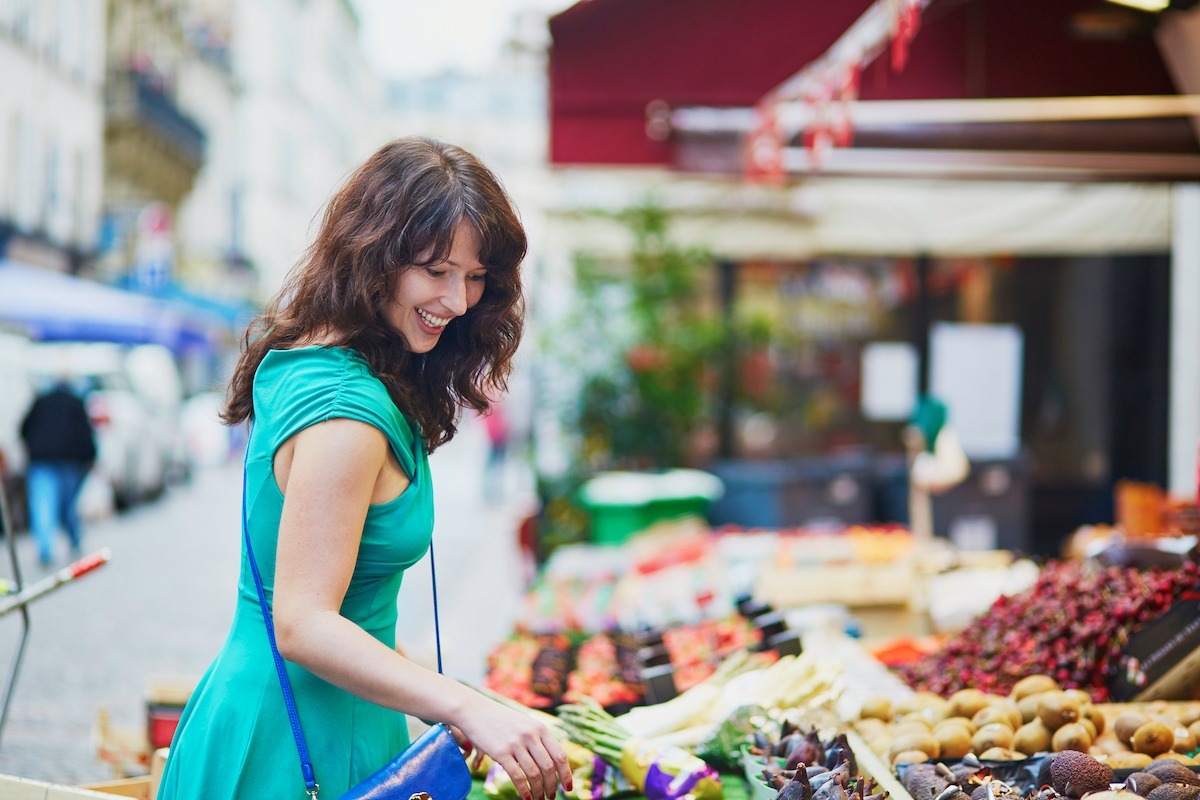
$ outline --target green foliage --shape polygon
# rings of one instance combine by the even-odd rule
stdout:
[[[591,341],[611,343],[614,357],[585,377],[579,404],[579,426],[584,442],[582,457],[592,468],[666,468],[686,463],[690,437],[713,416],[711,390],[716,380],[715,354],[720,352],[724,334],[711,297],[705,297],[703,279],[712,259],[703,250],[679,248],[669,237],[669,217],[664,209],[648,203],[622,212],[617,218],[632,235],[633,247],[627,265],[603,265],[585,253],[576,257],[576,277],[585,325],[605,330]]]

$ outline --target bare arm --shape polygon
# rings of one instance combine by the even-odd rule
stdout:
[[[279,647],[283,656],[326,680],[366,700],[425,719],[443,721],[460,728],[469,740],[504,768],[525,797],[552,797],[560,780],[569,786],[570,774],[563,749],[544,726],[452,680],[413,663],[340,614],[340,607],[352,575],[364,522],[376,483],[385,469],[389,445],[381,432],[365,423],[336,418],[305,429],[293,439],[280,526],[275,575],[274,614]]]

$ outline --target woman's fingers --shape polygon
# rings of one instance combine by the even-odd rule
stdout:
[[[448,729],[460,748],[465,754],[469,754],[474,749],[472,744],[468,737],[457,727],[453,725],[447,725]]]
[[[572,775],[568,758],[562,744],[547,728],[542,736],[542,742],[552,762],[550,769],[557,777],[557,783],[561,783],[567,791],[573,791]]]
[[[543,796],[541,774],[533,757],[524,749],[518,749],[511,757],[515,767],[511,770],[506,764],[505,769],[517,790],[525,800],[537,800]]]

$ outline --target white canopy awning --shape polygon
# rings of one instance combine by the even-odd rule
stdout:
[[[633,245],[622,225],[594,211],[613,212],[651,199],[672,211],[672,234],[680,244],[705,247],[719,258],[792,260],[824,255],[900,256],[923,254],[942,256],[1023,255],[1098,255],[1168,253],[1171,248],[1171,185],[1165,184],[834,178],[815,177],[790,187],[749,186],[733,179],[697,178],[661,171],[587,171],[557,173],[558,198],[550,203],[549,246],[622,257]]]

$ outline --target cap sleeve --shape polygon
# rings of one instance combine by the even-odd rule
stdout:
[[[272,457],[281,445],[303,429],[333,418],[350,418],[372,425],[384,433],[402,468],[411,479],[415,476],[417,465],[417,438],[410,424],[395,405],[382,382],[372,374],[366,362],[356,352],[340,348],[315,347],[284,351],[270,351],[260,365],[254,381],[255,425],[261,451],[256,454]]]

